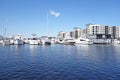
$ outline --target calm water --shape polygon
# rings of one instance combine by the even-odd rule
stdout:
[[[96,45],[84,46],[58,45],[45,46],[35,45],[27,45],[19,46],[15,45],[7,46],[0,45],[0,80],[120,80],[120,46],[104,45]]]

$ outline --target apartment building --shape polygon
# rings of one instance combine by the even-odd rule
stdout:
[[[74,38],[80,38],[83,32],[84,31],[80,28],[76,27],[74,29]]]
[[[75,27],[72,31],[68,32],[59,32],[57,37],[60,38],[65,38],[69,36],[71,38],[76,38],[76,39],[81,37],[83,34],[83,30],[81,28]]]
[[[104,38],[108,39],[113,38],[118,38],[117,34],[117,30],[116,26],[110,26],[100,25],[88,24],[86,25],[87,29],[87,34],[90,38],[92,36],[93,37],[94,35],[94,38],[103,39]]]
[[[60,38],[65,38],[65,37],[67,33],[67,32],[60,31],[62,32],[59,32],[57,37]]]
[[[105,32],[107,25],[106,27],[101,25],[97,25],[89,24],[87,26],[87,34],[92,35],[101,34],[105,34]]]
[[[118,27],[120,26],[116,27],[116,38],[120,40],[120,27]]]

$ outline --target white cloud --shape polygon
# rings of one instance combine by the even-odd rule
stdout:
[[[60,13],[53,10],[49,10],[50,14],[56,17],[59,17],[60,15]]]

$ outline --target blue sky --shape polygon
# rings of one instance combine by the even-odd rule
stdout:
[[[36,35],[39,36],[47,35],[47,13],[48,11],[49,25],[49,36],[57,36],[58,32],[63,31],[72,31],[74,27],[86,28],[86,26],[85,25],[89,23],[97,24],[110,25],[120,26],[120,0],[0,0],[0,34],[3,35],[4,35],[4,31],[6,23],[7,25],[7,34],[8,36],[17,34],[21,33],[20,34],[26,37],[31,36],[32,33],[38,34]],[[57,17],[54,17],[56,16],[50,14],[49,10],[53,10],[60,13],[61,14]]]

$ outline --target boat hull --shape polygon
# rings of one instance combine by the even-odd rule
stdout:
[[[64,42],[65,45],[74,45],[76,43],[74,42]]]
[[[39,44],[38,40],[30,40],[29,43],[31,45],[38,45]]]
[[[14,44],[17,45],[23,45],[24,44],[23,40],[17,39],[15,41],[14,39]]]

